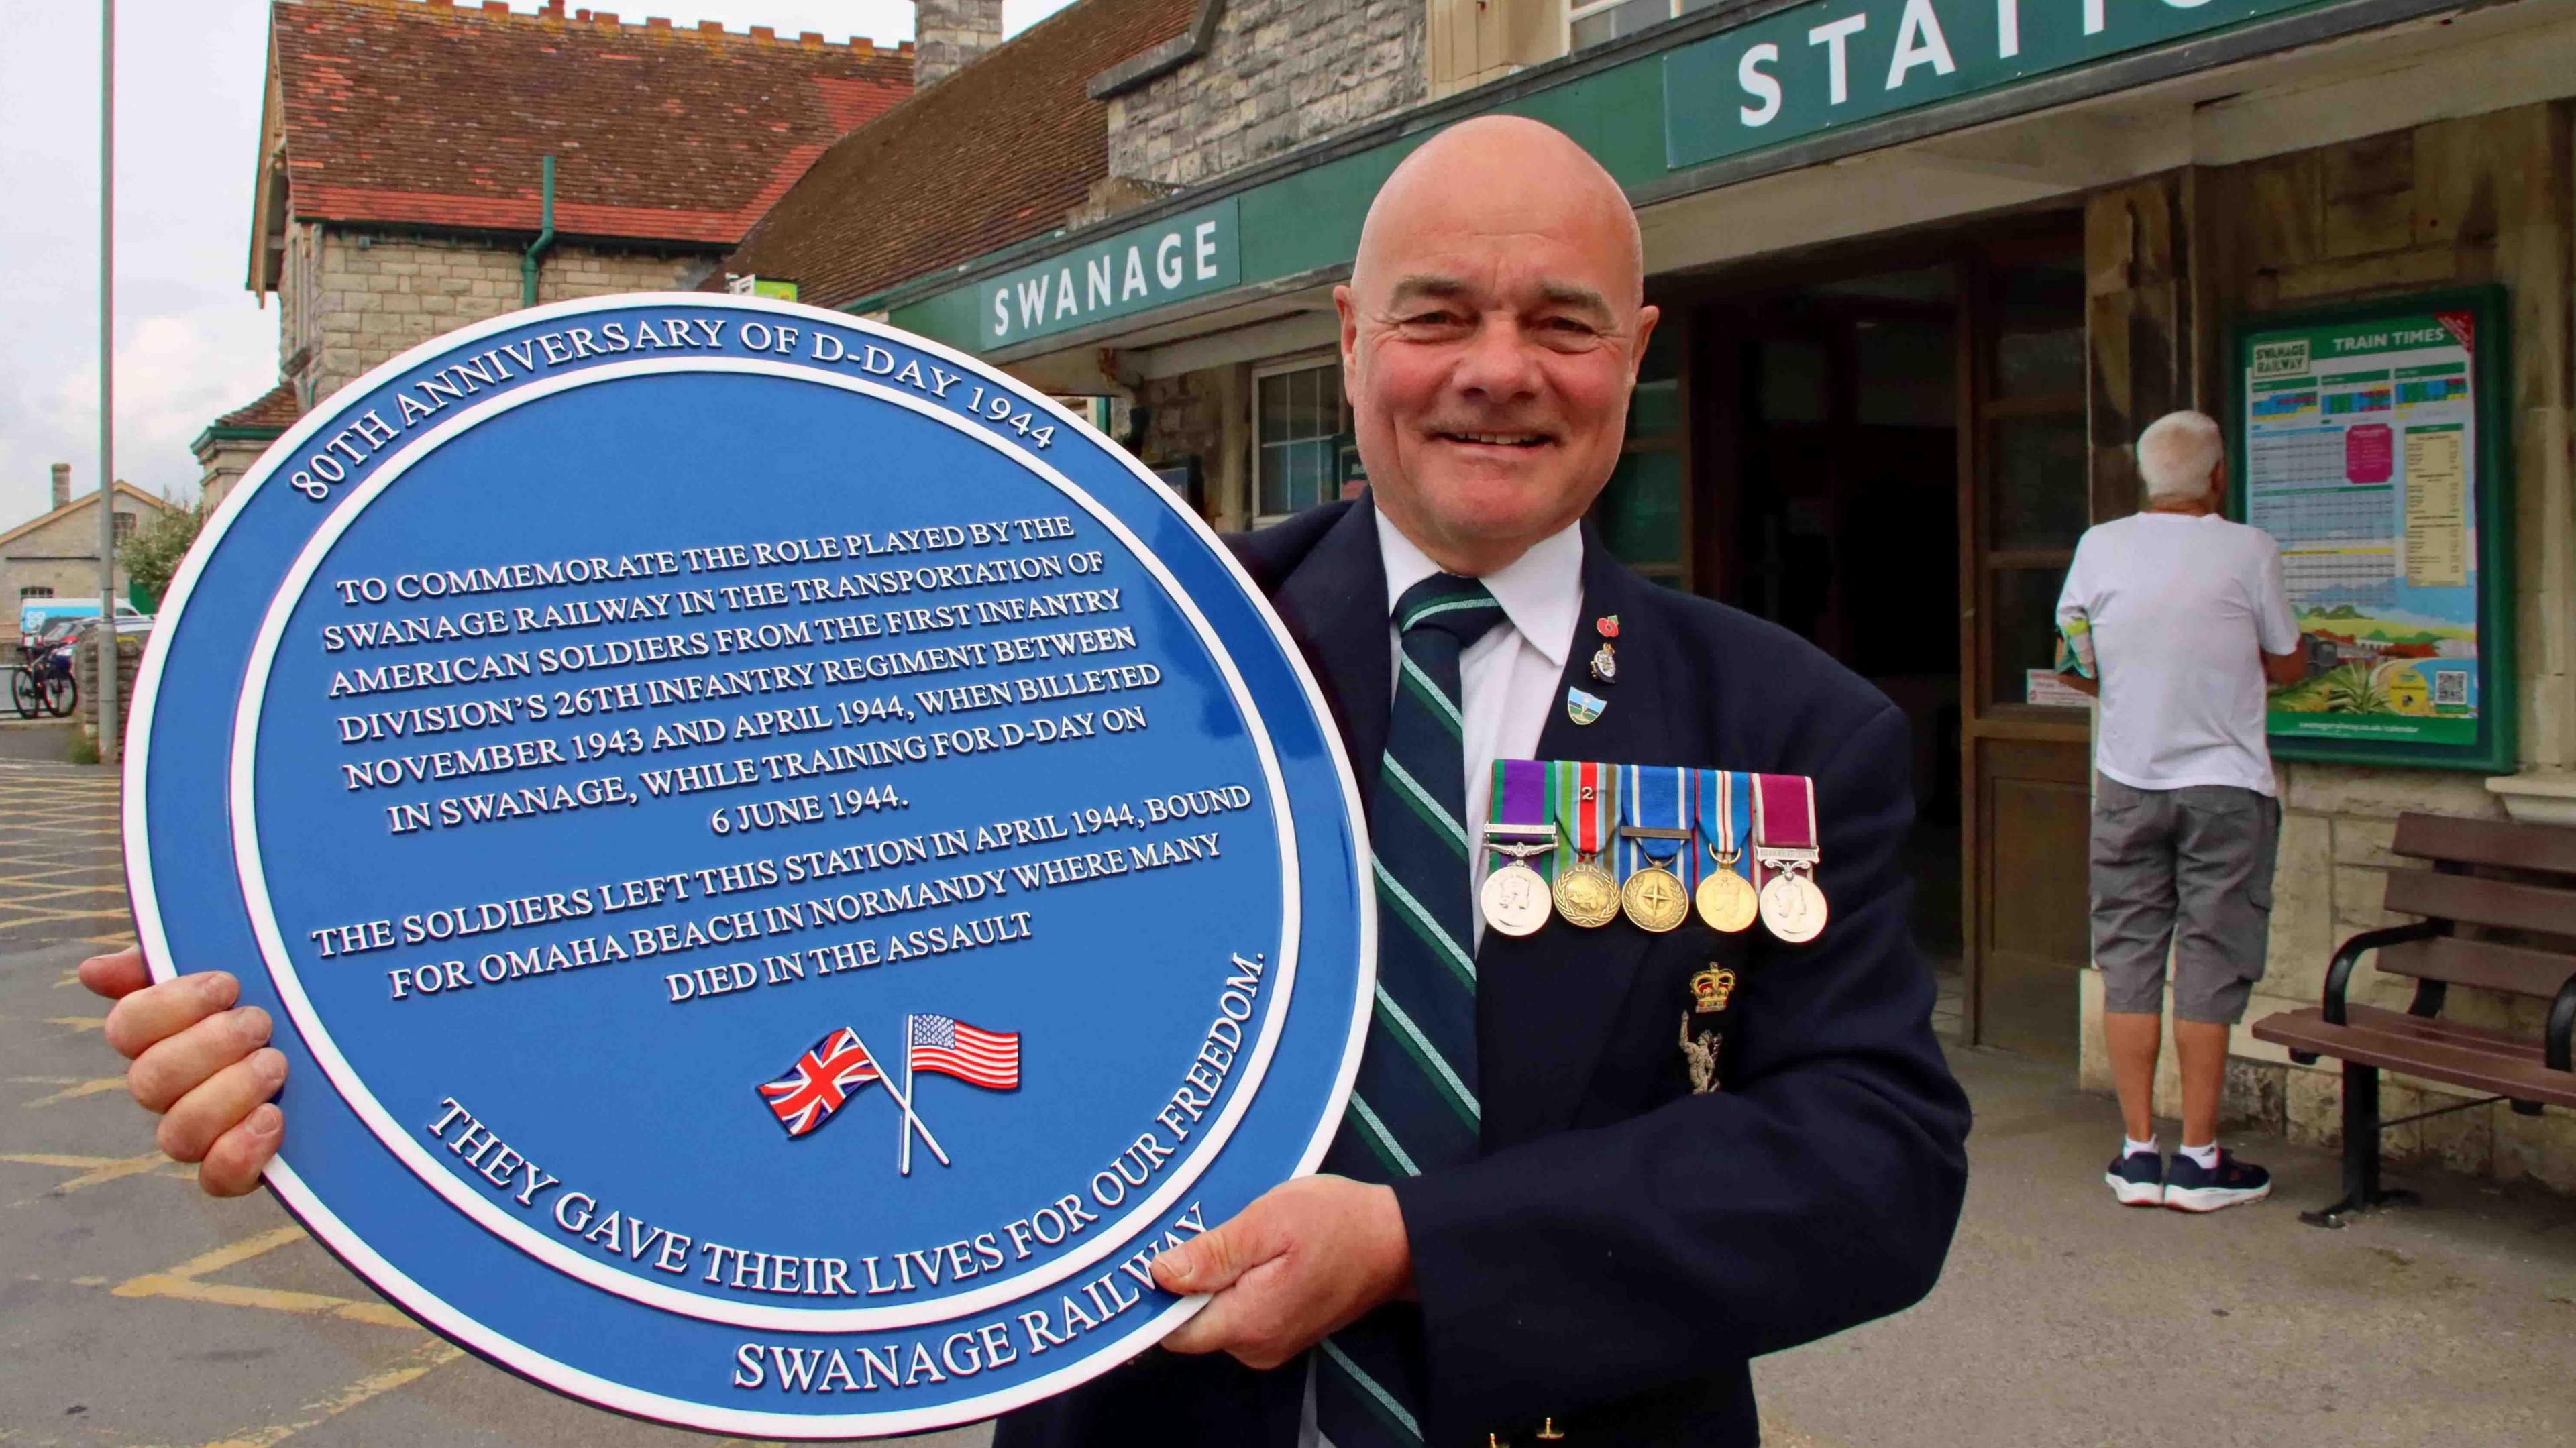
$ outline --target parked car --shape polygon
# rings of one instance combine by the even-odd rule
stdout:
[[[95,618],[100,614],[99,600],[94,597],[44,597],[23,599],[21,609],[21,648],[33,648],[38,633],[47,624],[59,619]],[[119,602],[116,607],[121,633],[130,631],[128,620],[143,619],[148,630],[150,618],[128,602]]]

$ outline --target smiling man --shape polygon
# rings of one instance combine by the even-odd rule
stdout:
[[[1163,1286],[1213,1297],[1158,1353],[1003,1421],[998,1448],[1085,1444],[1474,1445],[1501,1442],[1752,1445],[1759,1437],[1746,1360],[1909,1306],[1936,1280],[1962,1200],[1967,1108],[1929,1033],[1933,980],[1911,944],[1898,853],[1910,820],[1905,720],[1884,698],[1795,636],[1712,603],[1652,587],[1614,561],[1580,523],[1617,463],[1639,360],[1658,317],[1643,301],[1640,232],[1616,183],[1574,143],[1543,124],[1498,116],[1446,130],[1397,167],[1371,206],[1349,284],[1336,290],[1344,369],[1371,491],[1237,541],[1324,684],[1368,800],[1380,908],[1379,996],[1349,1114],[1319,1176],[1281,1186],[1218,1230],[1156,1261]],[[1556,924],[1526,937],[1484,931],[1471,903],[1495,758],[1633,762],[1813,776],[1831,924],[1811,945]],[[1716,959],[1740,967],[1717,1091],[1701,1089],[1674,1025],[1691,1017],[1689,978]],[[1607,700],[1588,716],[1566,702],[1575,688]]]
[[[1751,1445],[1760,1437],[1746,1362],[1912,1304],[1935,1282],[1962,1202],[1967,1108],[1929,1031],[1933,979],[1910,942],[1900,850],[1910,822],[1907,723],[1888,701],[1795,636],[1716,604],[1651,586],[1613,560],[1580,522],[1617,462],[1639,359],[1652,330],[1635,219],[1613,179],[1564,135],[1527,120],[1487,117],[1444,131],[1397,168],[1370,209],[1350,284],[1336,290],[1345,373],[1373,491],[1235,541],[1326,690],[1368,804],[1379,912],[1377,998],[1350,1107],[1320,1175],[1288,1183],[1154,1265],[1164,1287],[1211,1298],[1158,1352],[1002,1421],[998,1445],[1484,1445],[1491,1441]],[[1484,931],[1473,907],[1493,760],[1535,757],[1810,776],[1830,924],[1806,945],[1702,928]],[[132,951],[85,962],[82,980],[119,1001],[105,1028],[166,1148],[218,1196],[249,1191],[283,1135],[275,1094],[287,1065],[229,975],[208,971],[154,986]],[[1715,963],[1737,973],[1721,1057],[1693,1051],[1694,977]]]

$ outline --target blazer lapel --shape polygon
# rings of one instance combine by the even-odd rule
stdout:
[[[1393,657],[1388,632],[1389,602],[1372,501],[1364,494],[1293,569],[1272,597],[1273,607],[1303,648],[1340,727],[1363,802],[1372,799],[1387,732],[1392,689]]]
[[[1488,930],[1478,954],[1480,1083],[1485,1145],[1490,1149],[1571,1126],[1613,1024],[1656,937],[1621,921],[1589,931],[1558,920],[1523,939]],[[1650,625],[1639,580],[1613,559],[1590,526],[1585,528],[1584,597],[1575,637],[1539,746],[1541,759],[1679,765],[1669,682],[1654,666],[1662,641],[1639,636]],[[1619,668],[1615,684],[1595,681],[1590,670],[1598,619],[1618,613],[1626,624],[1615,647]],[[1581,689],[1608,702],[1592,724],[1577,724],[1563,704],[1567,689]]]

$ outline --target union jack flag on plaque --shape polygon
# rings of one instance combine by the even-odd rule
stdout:
[[[942,1015],[916,1014],[907,1017],[908,1072],[943,1074],[987,1089],[1016,1090],[1020,1083],[1020,1033],[987,1031]]]
[[[871,1083],[884,1083],[885,1076],[852,1029],[846,1026],[826,1034],[783,1075],[756,1088],[792,1139],[812,1132],[847,1100],[851,1093]]]

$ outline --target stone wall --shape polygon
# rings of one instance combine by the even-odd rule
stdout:
[[[2327,961],[2343,938],[2397,920],[2379,909],[2387,870],[2410,866],[2389,852],[2397,815],[2410,811],[2502,818],[2502,794],[2565,780],[2576,759],[2576,689],[2571,688],[2571,647],[2576,645],[2576,576],[2569,451],[2571,178],[2568,109],[2537,104],[2193,174],[2188,178],[2198,406],[2223,411],[2227,319],[2250,312],[2360,300],[2443,286],[2501,282],[2508,288],[2515,502],[2509,526],[2517,561],[2518,776],[2492,783],[2477,774],[2280,762],[2284,815],[2266,977],[2257,987],[2247,1020],[2319,1001]],[[2576,1113],[2524,1117],[2493,1105],[2391,1130],[2383,1139],[2390,1161],[2423,1160],[2502,1179],[2533,1179],[2576,1192]],[[2293,1140],[2340,1146],[2340,1067],[2330,1059],[2303,1069],[2240,1026],[2234,1037],[2228,1108],[2232,1119],[2285,1131]],[[2546,1005],[2452,987],[2445,1017],[2537,1034]],[[2396,1118],[2474,1098],[2393,1073],[2383,1084],[2382,1116]],[[2088,1087],[2110,1087],[2100,1036],[2098,978],[2088,971],[2083,1071]],[[2365,967],[2354,976],[2351,999],[2399,1010],[2411,999],[2413,982]],[[2177,1107],[2169,1051],[2158,1093],[2160,1114]]]
[[[387,359],[440,334],[520,307],[522,243],[380,235],[299,223],[290,232],[281,289],[281,365],[308,408]],[[703,261],[699,256],[559,245],[540,264],[538,295],[540,303],[626,292],[677,289],[693,278]]]
[[[74,713],[85,732],[94,740],[98,737],[99,706],[97,684],[99,676],[99,637],[103,631],[95,625],[83,630],[74,652],[74,666],[79,698]],[[145,644],[144,636],[128,633],[119,635],[117,714],[122,742],[130,721],[135,681]]]
[[[1111,175],[1170,187],[1198,184],[1426,97],[1424,0],[1229,0],[1207,54],[1108,102],[1108,164]]]
[[[1213,526],[1238,529],[1250,525],[1243,483],[1249,454],[1248,368],[1237,364],[1140,382],[1134,386],[1136,405],[1146,416],[1134,449],[1149,466],[1160,466],[1196,456],[1203,471],[1203,509]]]

